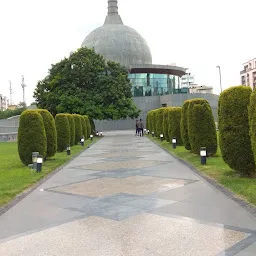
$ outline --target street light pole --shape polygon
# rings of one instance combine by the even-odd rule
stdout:
[[[221,93],[222,91],[222,83],[221,70],[220,66],[217,66],[215,67],[219,69],[219,73],[220,85]]]

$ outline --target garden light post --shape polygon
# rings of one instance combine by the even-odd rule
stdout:
[[[71,150],[70,146],[67,146],[67,155],[71,155]]]
[[[148,136],[150,133],[150,131],[148,129],[147,132]]]
[[[33,169],[36,170],[37,170],[37,158],[39,154],[39,152],[32,152],[32,157]]]
[[[82,138],[81,141],[81,145],[84,146],[84,138]]]
[[[93,135],[90,135],[90,138],[92,142],[93,140]]]
[[[173,137],[172,140],[172,145],[173,149],[176,149],[177,141],[176,137]]]
[[[42,170],[43,156],[42,155],[38,155],[37,158],[37,166],[36,170],[37,172],[41,172]]]
[[[163,140],[163,136],[164,138],[163,134],[160,134],[161,143]]]
[[[217,66],[215,67],[219,69],[219,73],[220,87],[222,93],[222,81],[221,70],[220,66]]]
[[[201,163],[202,165],[206,165],[206,161],[207,153],[206,147],[201,147],[200,149]]]
[[[154,132],[152,132],[152,137],[154,137]]]

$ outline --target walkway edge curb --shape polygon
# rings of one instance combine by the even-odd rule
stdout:
[[[79,156],[89,148],[93,145],[99,141],[98,139],[97,141],[95,141],[89,145],[83,150],[74,156],[73,156],[66,162],[60,166],[56,168],[56,169],[49,173],[44,177],[33,185],[32,185],[19,194],[13,199],[8,203],[3,206],[0,207],[0,216],[2,215],[18,203],[26,197],[36,189],[57,173],[72,161]]]
[[[217,181],[212,178],[211,178],[203,173],[194,166],[188,162],[179,157],[166,149],[164,147],[147,137],[147,138],[159,147],[172,156],[181,163],[188,167],[191,170],[202,178],[216,188],[238,204],[253,215],[255,218],[256,216],[256,206],[253,205],[238,197],[238,195],[233,192],[217,182]]]

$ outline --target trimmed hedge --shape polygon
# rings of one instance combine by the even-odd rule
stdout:
[[[70,135],[70,146],[73,146],[75,143],[75,123],[73,115],[69,114],[66,114],[67,117],[69,121]]]
[[[51,157],[55,155],[57,150],[57,133],[54,119],[50,112],[47,110],[43,109],[39,109],[37,110],[42,117],[43,118],[44,126],[46,134],[47,142],[47,150],[46,157]]]
[[[222,154],[223,159],[230,167],[232,169],[245,176],[249,176],[255,173],[255,165],[250,136],[249,135],[249,129],[248,106],[249,106],[251,93],[252,91],[250,87],[240,86],[236,86],[228,89],[222,92],[219,99],[219,134],[220,146]]]
[[[82,125],[80,115],[76,114],[73,114],[74,119],[75,123],[75,145],[79,143],[82,137],[83,133],[82,129]]]
[[[36,111],[32,110],[26,110],[21,114],[19,123],[18,136],[18,150],[20,159],[24,165],[32,164],[32,152],[37,152],[45,158],[47,151],[47,139],[42,116]]]
[[[190,101],[188,109],[188,130],[189,140],[191,147],[191,151],[196,154],[200,155],[200,147],[207,147],[207,154],[210,156],[215,155],[217,151],[217,136],[215,124],[214,119],[211,108],[207,100],[203,99],[194,99]]]
[[[55,121],[57,133],[57,149],[59,152],[63,152],[70,144],[70,131],[69,122],[68,118],[66,114],[57,114],[55,117]]]
[[[85,118],[82,116],[80,116],[82,127],[82,136],[83,134],[85,141],[87,138],[87,130]]]
[[[182,107],[181,118],[180,128],[181,132],[181,137],[184,145],[187,150],[190,150],[191,148],[189,140],[188,131],[188,109],[190,101],[191,100],[186,100],[188,101],[185,101]]]
[[[96,134],[96,130],[94,121],[93,120],[90,116],[88,116],[90,124],[91,130],[91,132],[94,136]]]
[[[156,137],[157,135],[156,127],[157,115],[157,109],[156,109],[152,111],[152,116],[151,121],[152,133],[153,131]]]
[[[148,112],[147,115],[147,124],[146,128],[151,132],[152,132],[152,128],[153,130],[152,125],[152,118],[153,110],[152,110]]]
[[[173,107],[168,110],[168,137],[170,142],[174,136],[177,140],[177,145],[183,145],[180,129],[181,115],[182,108],[180,107]]]
[[[172,107],[168,107],[164,109],[163,118],[163,129],[164,139],[168,142],[170,142],[170,139],[168,133],[168,128],[169,124],[168,119],[168,115],[171,108]]]
[[[250,134],[252,149],[254,157],[254,161],[256,164],[256,91],[254,90],[251,95],[250,98],[250,103],[248,111],[249,115],[249,122],[250,130]]]
[[[164,130],[163,132],[163,119],[164,121],[163,117],[165,108],[160,108],[156,110],[156,136],[159,137],[160,137],[160,134],[163,134]]]
[[[87,130],[87,140],[89,138],[92,133],[91,129],[90,120],[89,122],[89,117],[85,115],[82,117],[84,117]]]

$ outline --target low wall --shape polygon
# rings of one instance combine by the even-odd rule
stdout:
[[[21,116],[16,116],[6,119],[4,119],[0,120],[0,142],[9,141],[16,141],[17,139],[18,130],[19,124],[19,117]]]

